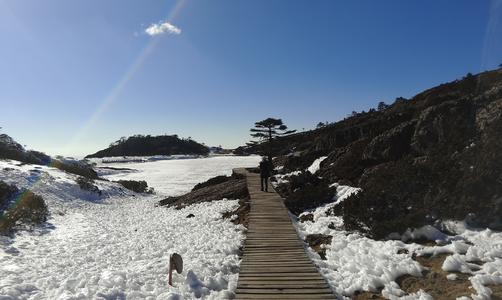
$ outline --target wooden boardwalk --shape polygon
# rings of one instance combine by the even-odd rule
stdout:
[[[245,175],[247,179],[247,184],[251,199],[251,204],[247,237],[245,242],[236,295],[236,299],[335,299],[333,293],[312,262],[308,257],[292,223],[282,199],[269,184],[269,192],[267,193],[261,191],[259,174],[250,173],[243,169],[235,169],[234,172]]]

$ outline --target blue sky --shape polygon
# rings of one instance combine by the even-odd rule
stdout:
[[[282,118],[291,129],[313,128],[319,121],[337,121],[353,111],[367,110],[381,101],[391,102],[398,96],[410,97],[427,88],[473,73],[497,67],[502,61],[502,1],[440,0],[402,1],[374,1],[210,0],[161,1],[99,0],[74,1],[60,0],[0,0],[0,125],[2,130],[30,148],[53,154],[80,155],[94,152],[123,136],[135,134],[178,134],[211,145],[234,147],[245,143],[254,122],[270,116]],[[168,23],[181,32],[169,32],[152,36],[145,32],[152,24]]]

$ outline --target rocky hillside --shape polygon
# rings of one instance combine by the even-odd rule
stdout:
[[[92,179],[98,178],[97,174],[89,164],[85,161],[73,160],[75,159],[59,157],[54,158],[47,155],[42,152],[31,150],[27,150],[7,134],[0,134],[0,159],[7,159],[16,160],[28,164],[46,165],[57,168],[64,171]]]
[[[107,148],[87,156],[86,158],[95,158],[121,156],[142,156],[165,155],[194,154],[197,155],[207,155],[209,152],[209,148],[190,139],[181,139],[176,135],[149,136],[136,135],[128,138],[123,138],[113,143]]]
[[[282,138],[273,145],[277,155],[275,165],[282,165],[284,173],[305,169],[318,157],[327,156],[314,176],[303,174],[290,179],[288,183],[280,188],[291,210],[297,213],[331,199],[332,189],[328,186],[335,182],[362,188],[362,192],[347,198],[335,213],[343,215],[347,229],[356,229],[377,237],[384,237],[393,232],[403,232],[406,228],[438,223],[445,219],[466,219],[474,225],[502,229],[502,68],[476,75],[470,75],[425,91],[408,100],[401,98],[386,108],[356,115],[323,128]],[[249,152],[259,152],[259,148],[246,149]]]

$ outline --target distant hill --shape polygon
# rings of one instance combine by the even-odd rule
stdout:
[[[159,136],[141,135],[135,135],[128,138],[124,137],[113,143],[107,148],[90,155],[86,156],[86,158],[97,158],[119,156],[141,156],[164,155],[174,155],[184,154],[207,155],[209,152],[209,148],[188,138],[189,139],[181,139],[176,135],[163,135]]]

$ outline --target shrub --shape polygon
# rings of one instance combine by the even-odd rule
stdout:
[[[0,213],[7,209],[11,199],[12,199],[13,194],[17,193],[18,189],[14,186],[13,185],[9,185],[2,181],[0,181]]]
[[[120,184],[130,190],[139,193],[153,193],[153,188],[148,188],[148,185],[146,181],[125,180],[124,180],[120,180],[116,182]]]
[[[5,234],[12,230],[16,224],[22,223],[23,224],[39,224],[46,221],[48,213],[47,207],[42,197],[28,190],[19,190],[14,186],[9,186],[0,181],[1,193],[0,197],[4,203],[11,203],[9,209],[8,207],[0,217],[0,233]],[[8,202],[4,202],[6,198]]]
[[[50,164],[51,166],[66,172],[81,176],[92,179],[97,179],[98,177],[97,173],[93,170],[91,166],[81,161],[61,160],[53,159]]]
[[[82,190],[97,193],[101,196],[101,192],[98,187],[94,184],[94,180],[91,179],[86,177],[80,176],[78,178],[77,176],[76,182]]]

